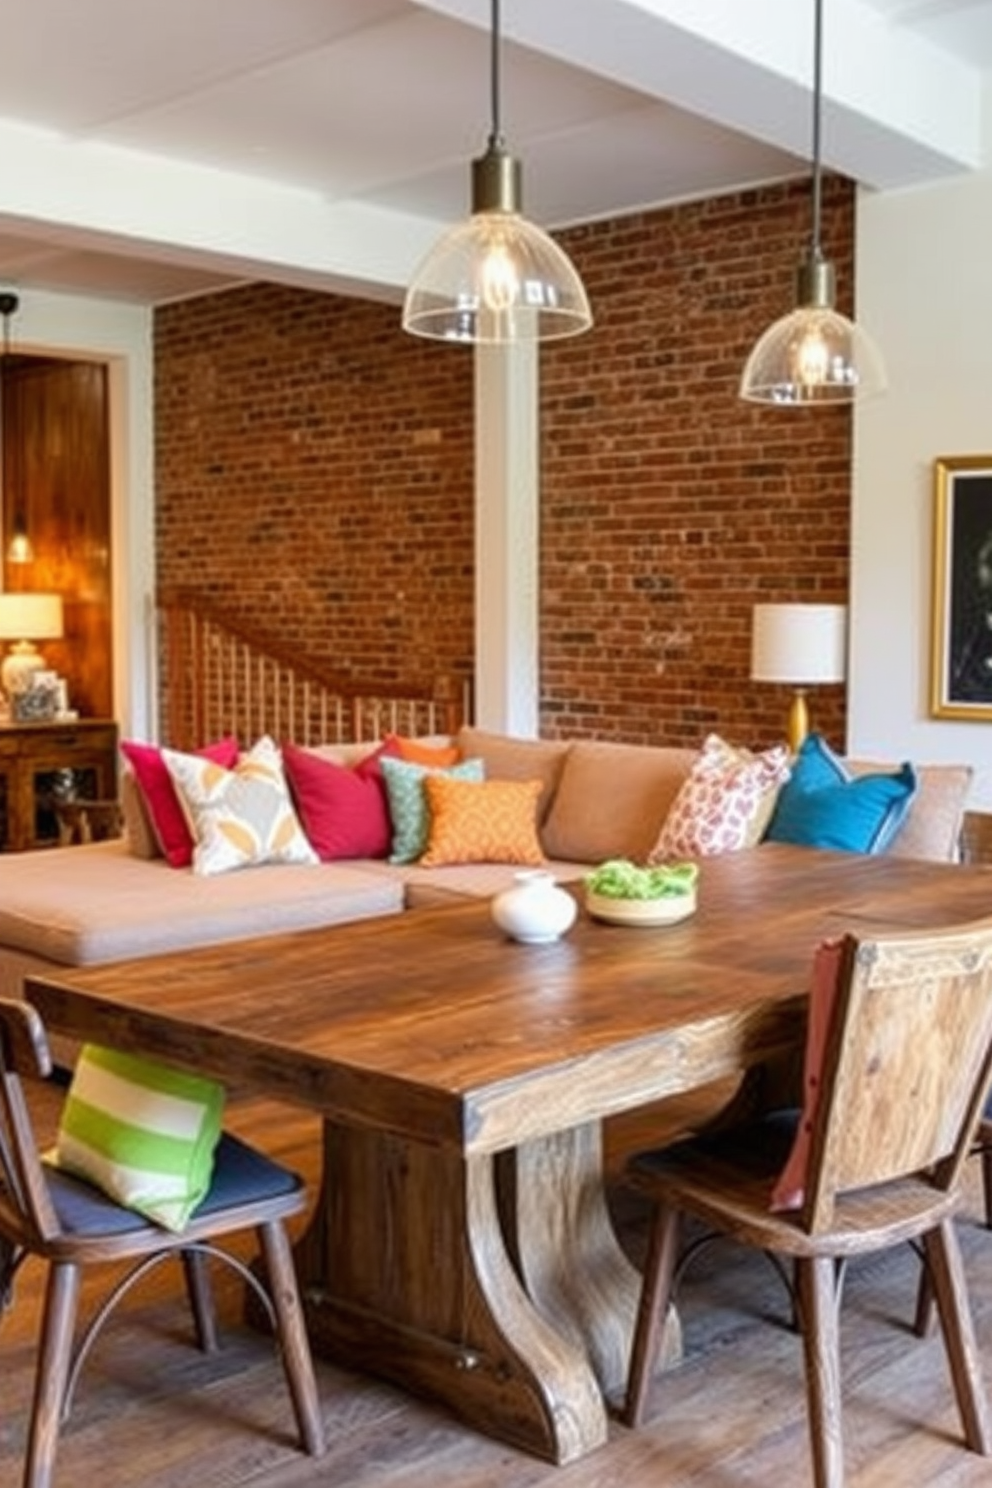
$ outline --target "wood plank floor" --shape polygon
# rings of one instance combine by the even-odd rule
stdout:
[[[393,1387],[321,1360],[317,1366],[330,1447],[318,1463],[297,1451],[283,1379],[268,1342],[240,1325],[237,1288],[217,1280],[226,1337],[223,1354],[206,1359],[191,1346],[186,1307],[174,1272],[164,1270],[128,1298],[102,1335],[83,1375],[71,1421],[64,1430],[56,1476],[57,1488],[236,1488],[495,1488],[678,1488],[805,1487],[809,1476],[799,1340],[787,1329],[787,1302],[772,1268],[762,1258],[719,1245],[703,1255],[686,1278],[682,1294],[688,1359],[655,1386],[653,1423],[636,1433],[613,1423],[607,1446],[578,1463],[559,1469],[490,1441]],[[842,1336],[849,1488],[989,1488],[992,1464],[964,1450],[940,1339],[917,1341],[908,1330],[918,1270],[908,1249],[852,1270],[846,1291]],[[17,1488],[30,1393],[40,1270],[30,1266],[20,1277],[14,1308],[0,1320],[0,1488]],[[317,1122],[290,1108],[248,1103],[232,1107],[228,1124],[314,1177],[318,1148]],[[977,1225],[977,1177],[974,1173],[974,1201],[961,1228],[980,1339],[992,1383],[992,1236]],[[638,1255],[644,1227],[635,1199],[618,1193],[617,1216],[632,1254]],[[608,1146],[613,1165],[644,1135],[642,1121],[614,1125]]]

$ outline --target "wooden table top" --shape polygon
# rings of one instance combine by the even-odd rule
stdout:
[[[635,1106],[745,1067],[799,1041],[814,946],[831,935],[942,926],[992,915],[992,881],[987,870],[771,845],[702,861],[697,915],[674,926],[649,929],[597,924],[583,913],[562,941],[544,947],[507,942],[492,922],[487,901],[390,917],[30,978],[25,989],[50,1026],[71,1034],[174,1058],[255,1090],[319,1108],[327,1113],[475,1153],[490,1152]]]

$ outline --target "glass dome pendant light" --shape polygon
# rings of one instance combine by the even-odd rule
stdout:
[[[404,300],[402,328],[415,335],[460,344],[497,343],[558,339],[579,334],[591,326],[592,318],[585,289],[570,259],[549,235],[521,215],[521,164],[507,152],[500,120],[500,0],[492,0],[491,53],[491,130],[484,155],[472,161],[472,216],[446,232],[418,266]]]
[[[881,355],[866,332],[835,309],[836,286],[834,265],[824,257],[821,245],[822,182],[821,147],[822,83],[822,0],[815,0],[814,84],[813,95],[812,232],[809,247],[797,273],[797,309],[770,326],[755,345],[744,367],[738,395],[744,400],[783,406],[851,403],[885,390],[886,378]]]

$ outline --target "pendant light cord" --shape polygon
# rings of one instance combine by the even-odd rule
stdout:
[[[823,0],[815,0],[813,80],[812,161],[812,233],[811,248],[814,259],[822,259],[821,238],[822,200],[821,133],[822,95],[822,52]]]
[[[492,0],[491,9],[491,42],[490,65],[491,116],[490,148],[503,148],[505,143],[502,130],[501,111],[500,0]]]

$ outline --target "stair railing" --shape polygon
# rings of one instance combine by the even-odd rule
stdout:
[[[191,590],[161,590],[156,600],[163,743],[186,751],[223,735],[234,735],[245,747],[263,734],[304,746],[378,739],[390,732],[410,736],[453,733],[471,718],[471,681],[447,676],[418,681],[358,678],[311,661]]]

